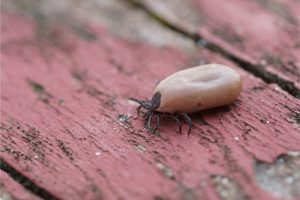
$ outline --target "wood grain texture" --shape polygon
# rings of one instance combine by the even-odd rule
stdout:
[[[300,54],[299,25],[300,21],[299,14],[296,10],[300,8],[299,2],[295,1],[291,1],[287,2],[281,1],[259,0],[255,1],[243,1],[235,0],[224,3],[218,0],[209,1],[203,0],[196,1],[200,11],[205,17],[205,22],[199,26],[199,30],[208,40],[212,39],[221,46],[245,59],[255,64],[259,64],[270,72],[282,77],[295,83],[299,89],[300,85]]]
[[[115,37],[103,26],[93,25],[87,28],[94,37],[90,40],[75,33],[73,29],[57,26],[48,26],[40,36],[40,26],[30,18],[21,15],[5,12],[2,17],[1,62],[1,158],[42,188],[62,199],[224,199],[219,188],[220,177],[225,177],[229,180],[230,186],[237,191],[237,196],[246,199],[278,199],[256,184],[254,167],[256,160],[271,162],[279,156],[290,151],[300,151],[299,122],[295,121],[299,113],[300,102],[283,91],[276,84],[268,84],[237,67],[233,63],[206,49],[200,50],[198,62],[214,62],[226,64],[236,68],[244,79],[244,88],[240,97],[232,105],[203,112],[192,115],[193,129],[190,137],[177,133],[177,126],[172,120],[164,119],[162,123],[159,136],[150,134],[143,128],[143,119],[132,120],[136,107],[128,102],[129,97],[150,98],[156,82],[173,72],[193,65],[196,61],[175,47],[160,47]],[[24,31],[16,31],[16,27]]]
[[[299,2],[295,0],[289,1],[267,0],[245,1],[235,0],[224,2],[220,0],[191,0],[187,1],[183,4],[178,0],[161,1],[149,0],[127,0],[144,6],[152,11],[157,15],[174,25],[183,33],[192,38],[197,33],[203,38],[198,42],[200,46],[206,46],[209,42],[217,46],[210,49],[220,52],[219,48],[225,50],[225,53],[235,57],[241,60],[261,68],[262,74],[270,73],[276,75],[281,79],[293,83],[299,90],[300,86],[300,64],[299,29],[300,17],[297,11],[300,7]],[[257,68],[253,69],[249,68],[249,71],[257,71]]]

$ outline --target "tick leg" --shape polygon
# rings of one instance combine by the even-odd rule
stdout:
[[[140,116],[140,109],[142,108],[141,104],[137,109],[137,114],[138,114],[137,118],[141,117]]]
[[[152,130],[151,124],[152,122],[153,112],[150,112],[149,117],[146,119],[148,119],[147,122],[147,128],[148,130]]]
[[[189,129],[187,135],[188,137],[191,131],[192,125],[192,121],[190,117],[185,113],[183,114],[182,115],[188,124],[189,125]]]
[[[151,111],[147,111],[149,112],[144,113],[143,117],[147,120],[149,117],[151,113]]]
[[[149,118],[151,112],[150,111],[145,113],[144,112],[143,118],[145,119],[144,123],[144,127],[147,128],[147,122]]]
[[[156,126],[153,132],[153,133],[159,128],[160,122],[160,113],[158,113],[157,116],[157,121]]]
[[[179,121],[178,115],[175,115],[175,116],[171,114],[168,114],[168,116],[169,116],[176,121],[177,124],[179,129],[179,133],[182,133],[182,129],[180,119]]]

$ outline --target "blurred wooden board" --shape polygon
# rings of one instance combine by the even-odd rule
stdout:
[[[213,44],[210,48],[215,51],[223,53],[242,61],[242,66],[248,63],[254,66],[243,66],[253,72],[265,77],[271,83],[273,75],[278,76],[276,82],[282,84],[285,88],[293,87],[288,85],[292,84],[297,88],[297,92],[289,91],[299,97],[300,81],[300,13],[299,15],[300,3],[296,0],[287,1],[275,0],[265,0],[245,1],[233,0],[225,2],[221,0],[187,0],[183,5],[181,0],[168,0],[164,1],[154,0],[129,0],[132,2],[139,5],[172,24],[182,32],[186,33],[190,37],[197,33],[203,38],[199,41],[199,45]],[[255,65],[262,70],[253,69]]]
[[[197,63],[214,62],[226,64],[236,68],[241,74],[244,80],[244,88],[238,100],[232,105],[203,112],[192,115],[193,127],[191,136],[187,138],[184,134],[178,134],[176,124],[171,120],[163,120],[159,135],[151,135],[143,127],[143,119],[132,120],[136,106],[127,102],[129,97],[150,98],[156,83],[171,73],[195,65],[195,58],[174,46],[159,46],[117,37],[111,34],[104,25],[94,24],[76,30],[54,24],[45,28],[26,16],[6,11],[2,14],[1,65],[1,158],[6,163],[21,173],[56,199],[219,199],[223,197],[218,188],[218,182],[228,181],[241,199],[278,199],[258,186],[254,167],[257,161],[271,162],[281,155],[300,150],[299,120],[298,122],[300,102],[274,84],[268,84],[239,68],[235,64],[215,53],[204,49],[193,54],[200,54]],[[10,189],[11,185],[4,184],[3,188],[17,198],[17,193]],[[1,181],[6,181],[8,177],[1,175]],[[21,190],[17,183],[14,190]],[[89,33],[88,36],[77,33]]]

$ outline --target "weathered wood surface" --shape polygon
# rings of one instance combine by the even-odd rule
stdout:
[[[259,64],[270,72],[278,75],[295,83],[299,89],[300,87],[300,39],[299,37],[300,31],[299,27],[300,19],[299,11],[300,7],[299,1],[279,1],[267,0],[245,1],[234,0],[223,3],[219,0],[198,0],[199,12],[205,16],[205,22],[200,25],[199,32],[204,34],[209,30],[208,39],[216,37],[219,45],[223,47],[242,58],[255,64]]]
[[[300,195],[297,191],[300,185],[299,174],[299,153],[300,149],[299,116],[300,102],[275,84],[268,84],[244,70],[231,61],[219,54],[201,47],[200,52],[183,39],[177,39],[175,45],[159,46],[147,38],[138,40],[121,38],[110,33],[110,20],[99,21],[74,27],[75,22],[65,24],[55,21],[37,21],[29,17],[7,9],[2,14],[1,33],[1,161],[18,172],[29,181],[33,190],[23,188],[11,171],[1,165],[1,177],[3,193],[17,199],[47,198],[60,199],[279,199],[298,199]],[[206,62],[215,62],[227,64],[237,69],[244,79],[244,88],[238,100],[232,105],[191,115],[194,122],[191,136],[187,138],[184,134],[178,134],[176,124],[168,119],[163,120],[159,135],[151,135],[143,127],[143,119],[133,120],[136,107],[128,102],[128,97],[149,98],[156,83],[172,72]],[[284,168],[279,180],[265,177],[266,167],[281,162]],[[156,37],[164,34],[164,27],[160,27],[161,31]],[[128,12],[141,12],[129,7]],[[177,47],[184,43],[183,50]],[[143,19],[145,27],[149,21]],[[173,38],[182,36],[170,34]],[[40,193],[34,192],[38,187]],[[6,172],[14,179],[9,178]]]
[[[300,3],[296,0],[287,1],[271,0],[263,0],[247,1],[233,0],[225,2],[221,0],[187,0],[183,6],[182,1],[178,0],[161,1],[157,0],[131,0],[131,2],[140,5],[145,9],[153,12],[152,15],[160,16],[171,23],[187,36],[197,40],[199,45],[203,45],[215,51],[234,59],[244,67],[262,77],[268,82],[276,82],[283,87],[291,88],[289,91],[300,98],[300,36],[300,31],[299,27],[300,21]],[[200,38],[195,37],[198,32]]]

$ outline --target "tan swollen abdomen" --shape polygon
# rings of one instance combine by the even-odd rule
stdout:
[[[240,75],[236,71],[229,67],[217,64],[211,64],[207,65],[195,67],[177,72],[171,75],[165,79],[156,87],[154,92],[161,92],[161,102],[157,111],[173,113],[175,112],[186,113],[191,113],[206,109],[229,104],[235,100],[240,93],[242,86]]]

